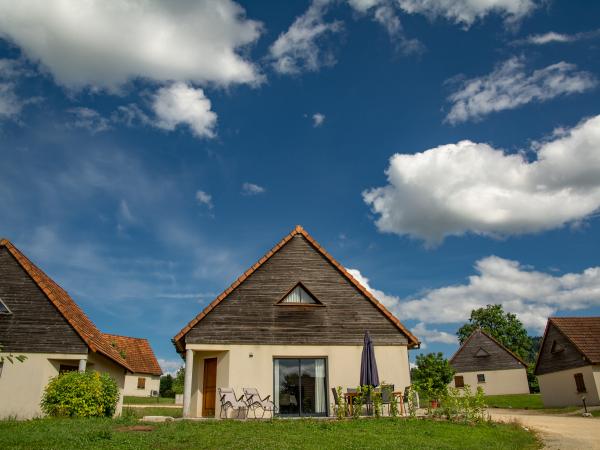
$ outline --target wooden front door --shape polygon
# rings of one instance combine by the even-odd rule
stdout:
[[[217,358],[204,359],[203,391],[202,412],[202,417],[215,417],[216,392],[217,361]]]

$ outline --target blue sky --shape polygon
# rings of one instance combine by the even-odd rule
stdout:
[[[599,3],[585,2],[514,0],[468,1],[381,0],[265,2],[227,2],[132,3],[22,2],[0,2],[0,234],[10,239],[68,291],[104,332],[148,337],[165,369],[171,370],[180,362],[169,340],[180,328],[297,224],[301,224],[424,341],[426,349],[454,353],[454,335],[472,307],[499,302],[522,319],[532,334],[540,334],[547,315],[597,315],[600,311],[599,225],[600,191],[600,58]]]

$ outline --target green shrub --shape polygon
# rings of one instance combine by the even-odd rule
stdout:
[[[441,406],[436,412],[437,415],[443,416],[447,419],[454,422],[473,423],[478,423],[482,422],[486,419],[484,394],[482,387],[478,387],[474,394],[469,385],[465,385],[463,389],[449,387],[442,400]]]
[[[114,415],[119,397],[119,390],[117,384],[110,376],[96,372],[65,372],[51,379],[45,389],[41,404],[43,412],[51,416],[84,417],[110,417]]]

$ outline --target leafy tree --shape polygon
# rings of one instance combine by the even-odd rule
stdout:
[[[486,307],[472,310],[469,322],[458,329],[457,336],[462,345],[475,329],[480,328],[489,334],[518,356],[525,360],[529,360],[531,353],[532,343],[522,322],[513,313],[506,313],[501,305],[487,305]]]
[[[62,373],[51,379],[44,391],[41,403],[42,411],[51,416],[84,417],[110,417],[114,415],[119,398],[119,389],[116,382],[108,375],[95,372],[79,372],[74,371]]]
[[[167,374],[160,378],[160,384],[159,393],[161,397],[174,397],[173,386],[173,382],[174,380],[171,374]]]
[[[175,394],[183,394],[184,388],[184,380],[185,372],[184,367],[181,367],[177,372],[172,384],[172,389]]]
[[[438,399],[446,392],[447,386],[452,380],[455,372],[449,363],[447,359],[444,358],[442,352],[432,353],[424,355],[418,355],[416,358],[417,367],[412,372],[412,382],[420,392],[428,396],[430,400]]]

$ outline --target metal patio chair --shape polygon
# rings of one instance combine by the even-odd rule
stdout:
[[[277,412],[274,402],[270,400],[270,395],[265,396],[267,397],[262,398],[256,388],[243,388],[245,399],[248,409],[248,411],[252,411],[255,419],[256,417],[257,419],[256,410],[261,408],[262,412],[261,418],[265,418],[264,417],[265,412],[271,412],[271,417]]]
[[[220,418],[227,419],[229,410],[237,410],[237,418],[245,418],[247,415],[247,410],[248,406],[244,399],[243,395],[238,398],[232,388],[218,388],[218,393],[221,405],[220,414]],[[244,413],[244,417],[240,417],[240,412]]]

